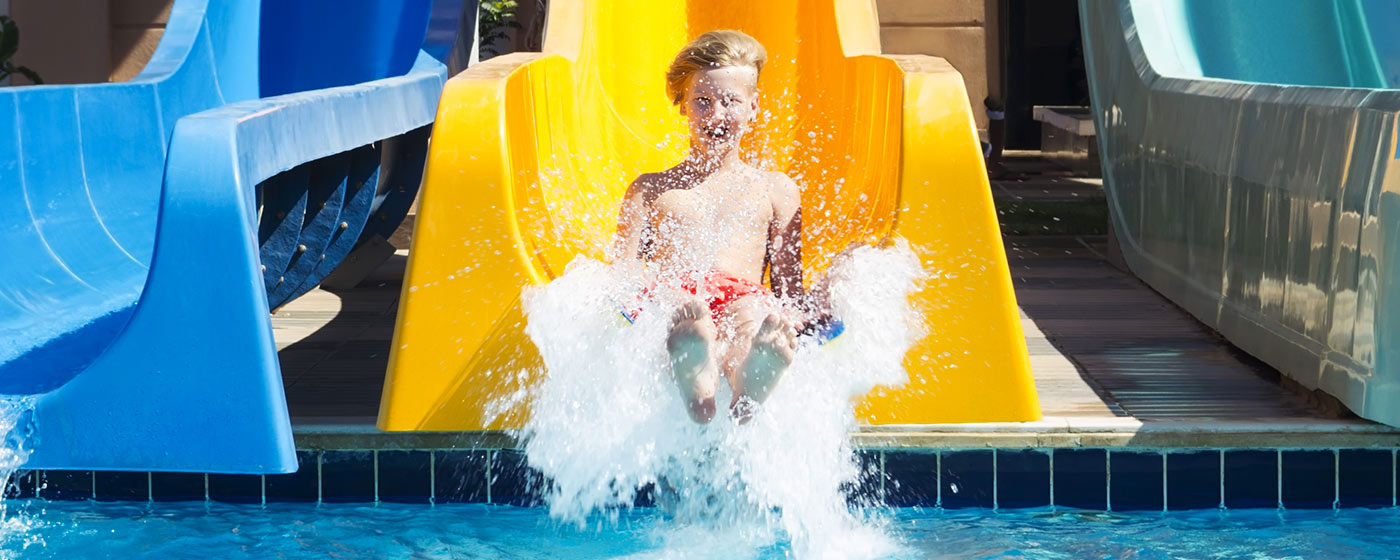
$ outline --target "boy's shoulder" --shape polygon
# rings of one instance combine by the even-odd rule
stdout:
[[[680,165],[657,172],[643,173],[637,176],[629,187],[629,194],[643,194],[650,200],[672,190],[684,190],[693,185],[693,180],[686,174]]]
[[[628,188],[628,196],[632,196],[638,194],[642,195],[649,200],[668,189],[672,181],[668,179],[666,170],[661,172],[643,173],[636,177]]]
[[[632,184],[634,187],[649,188],[660,185],[665,172],[648,172],[639,174],[633,181]]]
[[[773,197],[779,200],[791,200],[795,201],[800,199],[800,188],[794,180],[782,171],[763,171],[763,175]]]
[[[794,180],[784,172],[775,170],[771,171],[762,171],[765,178],[774,188],[785,189],[797,190],[798,186]]]
[[[688,176],[683,170],[681,166],[678,165],[661,171],[642,173],[633,181],[633,185],[643,188],[658,190],[668,190],[686,185]]]

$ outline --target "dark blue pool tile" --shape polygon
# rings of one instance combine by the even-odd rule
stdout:
[[[484,503],[488,501],[487,480],[487,466],[492,450],[438,450],[434,452],[435,468],[435,502],[440,503],[448,503],[465,502]]]
[[[1278,450],[1226,450],[1224,454],[1224,503],[1227,508],[1276,508],[1278,504]]]
[[[151,476],[151,496],[154,501],[165,502],[206,501],[206,475],[202,473],[187,473],[153,472]]]
[[[1163,474],[1163,458],[1160,453],[1148,452],[1112,451],[1109,458],[1110,480],[1109,488],[1111,509],[1117,511],[1159,511],[1164,509]]]
[[[1388,449],[1344,449],[1339,451],[1338,479],[1339,491],[1338,501],[1340,507],[1389,507],[1393,502],[1393,452]]]
[[[1396,500],[1400,503],[1400,450],[1392,449],[1394,465],[1395,467],[1393,470],[1394,478],[1392,484],[1393,492],[1396,496]]]
[[[78,471],[46,470],[39,473],[39,497],[48,500],[89,500],[93,498],[93,473],[89,471]]]
[[[857,507],[877,507],[884,504],[884,498],[881,492],[881,480],[883,475],[880,464],[880,451],[864,450],[857,450],[854,456],[857,472],[855,479],[845,485],[843,489],[847,497],[848,504]]]
[[[1173,510],[1218,508],[1221,503],[1221,453],[1217,450],[1209,451],[1171,452],[1167,454],[1167,508]]]
[[[266,498],[268,502],[316,502],[319,498],[317,471],[317,451],[297,451],[298,469],[295,473],[283,474],[270,474],[266,476]]]
[[[375,498],[374,459],[372,451],[336,451],[328,450],[322,452],[321,463],[321,502],[373,502]]]
[[[1050,502],[1050,460],[1048,452],[1039,450],[1028,449],[1024,450],[997,450],[997,505],[1002,508],[1020,508],[1049,506]]]
[[[941,465],[941,505],[945,508],[989,508],[994,506],[996,502],[994,450],[989,449],[982,450],[959,450],[942,452]]]
[[[413,451],[385,450],[378,452],[378,484],[379,500],[386,502],[409,503],[428,503],[431,497],[432,483],[431,454],[427,451]]]
[[[3,499],[27,499],[36,497],[36,489],[37,471],[27,470],[21,470],[12,475],[5,487],[3,495]]]
[[[642,508],[656,507],[656,497],[655,484],[649,483],[637,489],[633,503],[633,507]]]
[[[1281,459],[1282,472],[1281,489],[1281,500],[1284,508],[1321,509],[1334,507],[1336,492],[1335,468],[1336,458],[1332,450],[1297,450],[1283,452]]]
[[[531,507],[543,505],[543,496],[547,493],[548,483],[539,472],[528,466],[524,453],[518,450],[505,449],[497,451],[491,464],[490,482],[491,486],[491,503]]]
[[[1107,478],[1106,451],[1102,449],[1077,449],[1053,449],[1052,465],[1053,475],[1053,495],[1054,505],[1086,509],[1102,510],[1107,508]]]
[[[884,488],[885,500],[888,505],[896,507],[931,507],[937,505],[938,493],[938,454],[933,452],[891,450],[884,453]]]
[[[95,496],[98,501],[146,501],[150,499],[149,474],[148,472],[102,471],[94,472],[95,480]]]
[[[263,477],[259,475],[227,474],[220,474],[210,473],[208,477],[208,491],[210,500],[228,503],[263,503]]]

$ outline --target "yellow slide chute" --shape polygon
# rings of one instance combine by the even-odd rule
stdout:
[[[473,430],[518,427],[518,414],[486,425],[489,404],[521,382],[513,373],[540,360],[524,331],[519,299],[524,286],[549,282],[579,253],[600,258],[615,229],[618,206],[629,181],[639,173],[664,169],[681,160],[687,147],[684,123],[664,94],[664,73],[671,58],[687,40],[712,29],[737,28],[761,40],[770,54],[760,80],[762,119],[745,148],[765,167],[784,170],[803,187],[805,265],[814,279],[832,254],[854,241],[876,242],[902,236],[919,252],[933,278],[913,299],[927,320],[929,334],[905,356],[911,382],[901,388],[877,389],[859,405],[858,415],[871,425],[1037,420],[1040,414],[995,213],[962,77],[944,60],[930,57],[881,55],[873,0],[703,0],[656,2],[652,0],[579,0],[551,3],[544,52],[508,54],[477,65],[447,81],[438,109],[379,420],[383,430]]]

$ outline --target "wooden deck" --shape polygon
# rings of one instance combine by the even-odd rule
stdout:
[[[1091,200],[1103,201],[1098,182],[1046,173],[1030,160],[1013,177],[996,182],[993,188],[1007,228],[1006,249],[1022,318],[1022,323],[1045,421],[1013,424],[870,427],[858,434],[858,443],[869,446],[1092,445],[1139,445],[1154,446],[1304,444],[1295,437],[1312,432],[1333,445],[1400,444],[1400,431],[1354,418],[1338,418],[1281,385],[1279,373],[1240,351],[1108,259],[1104,235],[1044,235],[1057,227],[1089,232],[1096,228]],[[272,317],[288,401],[299,443],[338,445],[349,432],[393,447],[430,445],[423,437],[373,432],[408,251],[402,249],[356,288],[334,292],[318,289],[282,308]],[[1078,225],[1039,214],[1071,207]],[[392,240],[406,248],[411,221]],[[1042,235],[1015,235],[1028,228]]]
[[[294,424],[303,421],[372,424],[377,413],[392,339],[407,251],[401,249],[355,289],[333,292],[318,288],[278,310],[272,320],[289,408]]]
[[[1304,398],[1279,386],[1277,372],[1232,346],[1182,310],[1106,260],[1102,254],[1107,250],[1102,238],[1066,237],[1011,238],[1006,246],[1044,415],[1048,416],[1129,416],[1143,421],[1320,417]]]
[[[1323,416],[1300,396],[1279,386],[1277,373],[1234,348],[1133,277],[1111,265],[1102,255],[1106,248],[1102,237],[1056,236],[1009,237],[1006,247],[1022,315],[1022,323],[1045,417],[1130,417],[1145,421],[1226,419],[1317,418]],[[357,288],[336,292],[317,289],[281,309],[272,318],[292,417],[307,421],[366,422],[376,415],[392,336],[406,252],[401,250]]]

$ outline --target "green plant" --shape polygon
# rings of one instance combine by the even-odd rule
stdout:
[[[42,80],[36,72],[24,66],[17,66],[10,60],[18,49],[19,33],[18,28],[14,21],[6,16],[0,16],[0,81],[16,73],[23,75],[35,84],[43,84]]]
[[[521,25],[515,20],[518,4],[517,0],[481,0],[478,28],[480,51],[482,58],[499,55],[494,46],[495,42],[509,38],[507,29],[520,29]]]

